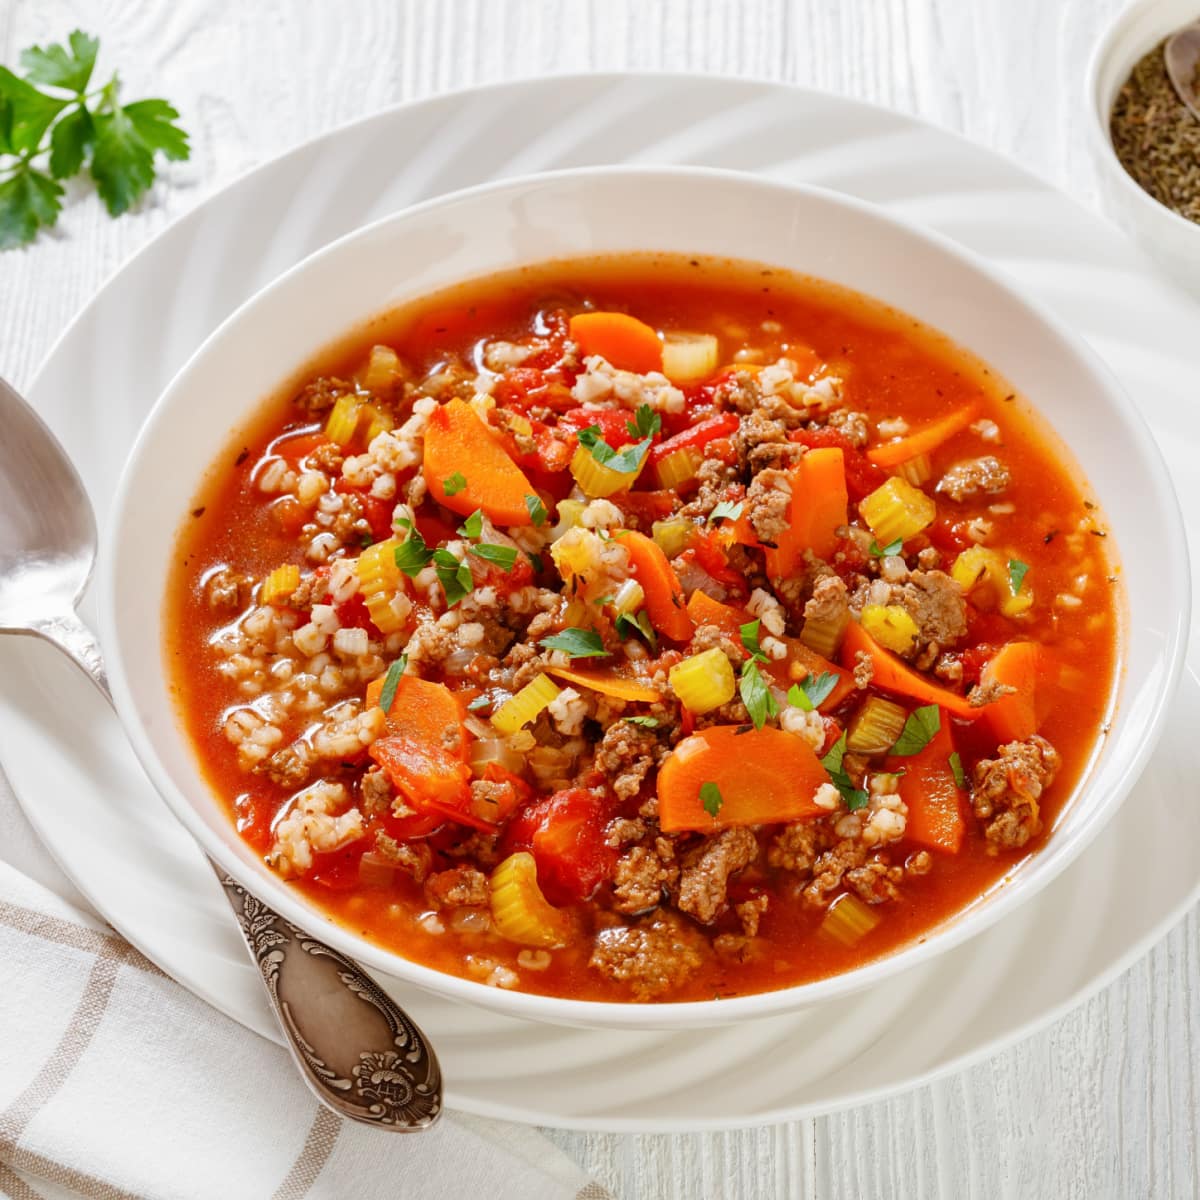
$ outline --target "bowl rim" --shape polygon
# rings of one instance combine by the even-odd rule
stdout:
[[[728,169],[669,165],[608,165],[534,173],[460,189],[399,210],[345,234],[296,263],[245,300],[206,337],[166,385],[144,421],[126,460],[103,533],[97,573],[100,627],[115,707],[138,759],[169,808],[214,862],[286,918],[372,969],[432,993],[535,1022],[618,1028],[699,1028],[789,1012],[861,991],[925,962],[985,930],[1048,884],[1084,850],[1128,795],[1156,745],[1183,669],[1190,614],[1190,576],[1182,514],[1164,462],[1144,417],[1098,355],[1043,304],[1022,294],[997,268],[949,238],[856,197],[817,185],[789,183]],[[1042,324],[1111,398],[1131,442],[1150,471],[1153,503],[1164,521],[1164,541],[1172,546],[1164,590],[1181,600],[1165,633],[1161,659],[1166,665],[1149,710],[1142,716],[1143,734],[1133,753],[1109,766],[1108,802],[1068,836],[1058,835],[976,901],[921,938],[851,970],[806,983],[719,1000],[649,1002],[589,1001],[492,987],[429,967],[361,938],[264,870],[256,871],[210,828],[174,781],[137,712],[118,635],[116,549],[134,491],[135,470],[152,432],[170,416],[173,399],[195,366],[225,334],[297,276],[343,251],[348,244],[442,207],[595,177],[719,182],[785,197],[808,196],[899,230],[982,278]],[[1095,758],[1075,802],[1096,780]],[[161,635],[153,647],[161,662]]]
[[[1121,191],[1127,202],[1136,206],[1152,220],[1158,221],[1181,237],[1193,237],[1200,246],[1200,225],[1177,213],[1145,191],[1127,171],[1117,156],[1109,130],[1112,103],[1101,94],[1101,72],[1113,61],[1120,39],[1139,18],[1162,4],[1164,0],[1133,0],[1110,18],[1093,45],[1084,75],[1083,92],[1087,117],[1088,136],[1093,159]],[[1138,59],[1134,58],[1122,65],[1122,83]]]

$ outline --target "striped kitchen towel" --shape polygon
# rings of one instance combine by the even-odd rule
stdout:
[[[442,1200],[520,1196],[524,1200],[608,1200],[609,1195],[535,1130],[448,1113],[431,1131],[408,1135],[387,1134],[345,1121],[318,1105],[296,1074],[285,1051],[213,1010],[166,976],[121,938],[10,866],[0,861],[0,1194],[19,1200],[56,1200],[60,1197],[287,1198]]]

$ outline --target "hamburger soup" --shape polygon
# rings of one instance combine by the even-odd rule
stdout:
[[[320,353],[273,400],[245,397],[250,418],[184,515],[168,591],[167,669],[201,769],[245,841],[318,909],[406,958],[490,985],[590,1000],[689,1001],[781,988],[841,972],[912,942],[981,898],[1042,843],[1097,752],[1115,696],[1122,615],[1118,569],[1104,522],[1066,450],[993,372],[913,319],[829,284],[744,264],[647,256],[556,263],[462,286],[391,313]]]

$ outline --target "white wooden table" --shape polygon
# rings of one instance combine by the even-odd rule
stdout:
[[[22,386],[64,326],[114,269],[175,217],[242,172],[298,142],[385,105],[471,84],[550,72],[627,68],[689,70],[803,83],[897,107],[1010,154],[1088,204],[1095,200],[1083,135],[1082,73],[1093,38],[1120,0],[302,0],[0,0],[0,62],[13,65],[23,46],[62,38],[76,25],[103,37],[103,62],[120,68],[134,95],[165,95],[181,108],[195,151],[138,214],[110,222],[94,197],[72,196],[58,232],[23,252],[0,255],[0,372]],[[628,1136],[551,1132],[554,1139],[621,1197],[1014,1197],[1180,1197],[1200,1194],[1200,1073],[1192,1064],[1200,1044],[1200,928],[1196,913],[1113,985],[1046,1031],[966,1072],[879,1104],[819,1119],[725,1135]],[[0,775],[0,854],[47,878],[54,870],[37,853]]]

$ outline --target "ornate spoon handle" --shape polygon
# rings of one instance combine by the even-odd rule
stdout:
[[[348,1118],[401,1132],[420,1130],[432,1124],[441,1112],[441,1077],[438,1061],[422,1032],[355,963],[293,926],[213,864],[262,976],[271,1002],[298,1067],[311,1088],[326,1105]]]

